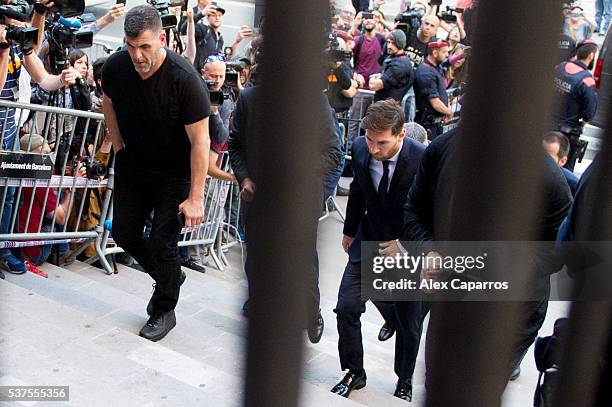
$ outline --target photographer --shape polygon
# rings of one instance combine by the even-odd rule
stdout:
[[[51,75],[46,72],[41,61],[33,52],[35,40],[20,44],[14,44],[6,40],[7,25],[18,26],[24,24],[4,16],[4,25],[0,24],[0,84],[2,88],[0,99],[14,101],[18,99],[18,85],[22,66],[26,69],[34,81],[38,83],[45,89],[50,91],[60,89],[67,83],[74,83],[76,74],[68,70],[64,70],[61,75]],[[3,131],[2,144],[2,150],[14,151],[19,149],[17,137],[18,127],[15,121],[15,108],[0,108],[0,127]],[[6,194],[0,227],[0,234],[9,233],[10,221],[13,210],[15,191],[15,187],[0,188],[0,194]],[[0,267],[11,273],[22,274],[26,271],[25,265],[12,254],[9,249],[0,249]]]
[[[385,42],[385,36],[374,32],[375,26],[375,22],[374,18],[363,19],[363,13],[359,13],[355,19],[354,24],[355,29],[362,24],[365,33],[354,37],[353,59],[355,72],[358,74],[357,79],[360,88],[368,90],[369,80],[371,75],[381,72],[381,66],[379,62],[379,58],[382,54],[383,49]],[[358,93],[353,100],[353,107],[351,111],[351,122],[349,128],[349,140],[353,140],[358,135],[360,115],[364,115],[367,108],[373,101],[371,96],[364,93]]]
[[[23,188],[22,195],[23,203],[19,211],[19,233],[37,233],[42,217],[42,232],[51,232],[53,223],[56,227],[65,225],[69,217],[70,202],[74,193],[68,189],[64,189],[62,194],[58,197],[54,188]],[[20,145],[22,151],[40,154],[51,154],[52,150],[42,136],[35,134],[21,136]],[[23,248],[22,254],[32,263],[38,266],[48,260],[54,245],[43,245]],[[67,265],[67,245],[60,245],[60,264]],[[85,166],[80,166],[76,176],[85,177],[86,171]],[[29,224],[25,224],[29,214]]]
[[[404,50],[406,43],[406,37],[403,31],[399,30],[395,30],[388,34],[386,41],[388,57],[384,60],[381,74],[376,74],[371,76],[369,82],[369,88],[376,92],[374,101],[384,100],[390,98],[394,99],[401,103],[404,96],[413,84],[413,66]]]
[[[209,130],[211,141],[210,157],[209,162],[208,173],[211,177],[222,180],[231,181],[235,180],[234,176],[218,168],[217,161],[220,153],[226,150],[229,133],[228,127],[224,125],[220,112],[229,102],[225,97],[220,105],[212,103],[211,108],[211,114],[209,118]],[[207,61],[202,70],[202,76],[206,82],[209,92],[213,93],[222,94],[222,90],[225,82],[226,64],[220,59],[214,59],[212,55]]]
[[[353,78],[354,73],[349,61],[345,60],[338,60],[331,54],[334,50],[340,52],[346,52],[346,44],[344,40],[335,36],[330,43],[329,56],[327,63],[328,74],[327,87],[326,93],[331,106],[338,115],[347,113],[353,102],[353,98],[356,94],[359,86],[357,82]]]
[[[440,25],[440,21],[438,17],[434,15],[426,15],[422,17],[419,29],[415,33],[415,30],[411,30],[409,35],[407,37],[407,41],[406,52],[414,67],[418,67],[427,55],[427,48],[429,43],[436,40],[436,34]]]
[[[221,52],[223,48],[224,40],[220,30],[225,12],[225,9],[215,5],[214,8],[210,8],[207,15],[199,13],[193,16],[193,21],[195,25],[195,32],[196,52],[193,64],[197,71],[200,71],[206,62],[206,58],[211,55]],[[187,35],[188,20],[186,19],[180,24],[180,35]],[[199,23],[205,16],[207,20],[207,24]]]
[[[343,148],[344,144],[343,136],[338,119],[344,120],[345,126],[349,123],[346,119],[353,102],[353,98],[356,94],[359,86],[356,80],[353,79],[353,71],[348,60],[342,59],[342,54],[350,51],[346,50],[346,45],[345,41],[334,33],[330,38],[330,45],[328,51],[327,67],[328,71],[326,94],[330,105],[336,114],[335,119],[336,132],[342,151],[339,165],[327,173],[324,177],[324,200],[326,201],[336,191],[337,196],[347,196],[348,190],[338,185],[345,163],[345,152]]]

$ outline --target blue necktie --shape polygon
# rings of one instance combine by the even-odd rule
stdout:
[[[379,184],[378,193],[379,196],[382,204],[384,205],[387,193],[389,182],[389,167],[390,161],[384,161],[382,162],[383,166],[383,174]]]

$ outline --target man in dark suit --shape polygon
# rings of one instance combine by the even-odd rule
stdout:
[[[258,128],[266,101],[262,99],[262,94],[260,86],[252,86],[241,91],[237,101],[230,125],[229,146],[229,157],[232,169],[241,188],[242,209],[243,213],[241,217],[244,221],[247,244],[251,237],[253,221],[251,208],[257,195],[256,190],[256,185],[262,185],[266,182],[260,175],[260,170],[258,164],[262,160],[270,160],[274,157],[261,155],[266,149],[258,143],[264,140],[258,138]],[[323,175],[338,166],[342,155],[333,120],[333,113],[325,97],[321,96],[321,113],[317,118],[321,128],[316,136],[320,138],[320,154],[313,164],[320,179],[315,181],[321,187],[320,198],[313,197],[323,203]],[[305,288],[308,293],[310,320],[308,331],[309,340],[313,343],[319,342],[323,333],[324,323],[319,307],[320,302],[318,259],[316,251],[316,241],[312,241],[313,257],[312,273],[308,275],[309,284]],[[247,255],[245,269],[249,286],[249,299],[268,287],[254,287],[252,274],[259,272],[252,263],[252,257]],[[304,215],[310,216],[313,222],[317,222],[320,212]],[[242,309],[248,313],[247,302]],[[274,142],[274,138],[269,138],[268,143]]]
[[[397,239],[403,235],[403,207],[425,147],[417,142],[406,138],[403,128],[405,117],[401,106],[394,100],[383,100],[370,105],[361,125],[365,130],[365,136],[356,139],[352,147],[352,156],[354,167],[354,178],[350,188],[342,244],[349,257],[339,290],[336,308],[339,342],[338,346],[342,371],[349,369],[344,378],[331,391],[347,398],[351,390],[365,387],[366,375],[363,365],[363,350],[360,317],[365,310],[365,299],[361,295],[361,241],[380,241],[382,255],[389,249],[397,250]],[[389,316],[386,310],[380,309],[386,321],[394,320],[397,330],[395,352],[395,372],[399,378],[394,396],[411,401],[412,393],[412,374],[415,362],[411,362],[413,349],[418,349],[418,337],[409,326],[411,313],[420,314],[420,303],[416,302],[394,303]]]

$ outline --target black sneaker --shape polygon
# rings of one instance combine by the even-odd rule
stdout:
[[[146,309],[147,313],[147,315],[152,315],[153,311],[153,299],[155,295],[155,292],[156,291],[154,291],[150,300],[148,304]],[[181,287],[186,278],[186,274],[181,269],[181,274],[180,285]],[[153,284],[153,288],[155,289],[156,284],[154,282]]]
[[[157,313],[152,315],[140,331],[139,336],[154,342],[158,341],[166,336],[176,325],[176,320],[174,310],[170,310],[172,311]]]
[[[181,264],[181,265],[190,269],[201,273],[205,273],[206,271],[205,267],[199,264],[195,261],[191,259],[190,259],[185,262]]]

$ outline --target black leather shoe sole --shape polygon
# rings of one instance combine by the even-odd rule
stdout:
[[[189,260],[181,265],[190,269],[201,273],[205,273],[206,272],[206,268],[192,260]]]
[[[331,391],[333,393],[343,397],[348,398],[350,394],[353,390],[358,390],[364,388],[366,385],[366,378],[361,378],[353,382],[349,388],[346,384],[342,382],[333,387]]]
[[[146,309],[147,315],[151,315],[153,311],[153,294],[148,304]],[[180,286],[182,286],[182,285],[186,279],[186,274],[181,269],[181,275]]]
[[[140,331],[139,336],[140,336],[153,342],[156,342],[164,338],[176,325],[176,320],[175,315],[173,311],[171,311],[170,315],[165,316],[164,323],[159,326],[160,327],[153,328],[146,324]]]
[[[395,332],[395,328],[391,327],[390,327],[385,323],[381,328],[379,332],[378,339],[378,340],[383,342],[388,340],[389,339],[393,336]]]
[[[311,343],[316,344],[320,341],[324,330],[324,321],[322,317],[319,312],[319,314],[316,320],[315,324],[314,324],[308,328],[308,336]]]

